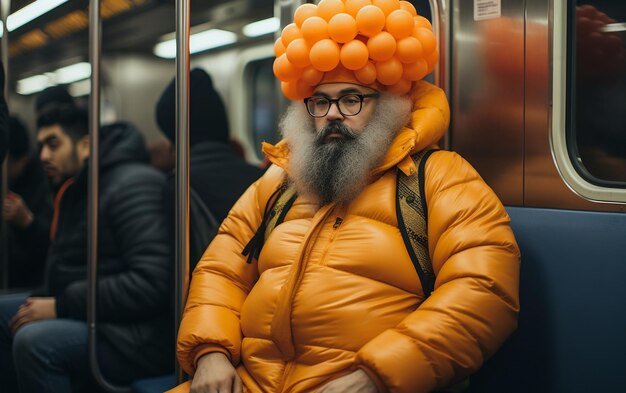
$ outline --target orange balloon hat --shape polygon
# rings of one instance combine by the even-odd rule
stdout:
[[[291,100],[300,100],[309,96],[317,85],[335,82],[345,82],[358,84],[394,94],[404,94],[411,90],[414,83],[433,71],[438,55],[436,39],[429,21],[419,14],[410,2],[399,0],[321,0],[318,5],[307,3],[302,5],[295,11],[294,22],[286,27],[275,44],[274,74],[280,81],[283,94]]]

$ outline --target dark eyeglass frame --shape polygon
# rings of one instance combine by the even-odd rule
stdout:
[[[335,99],[330,98],[321,96],[313,96],[305,98],[303,101],[308,112],[310,116],[317,118],[325,117],[329,112],[333,104],[336,105],[340,113],[344,116],[354,116],[358,115],[361,111],[363,106],[363,102],[365,98],[377,98],[381,95],[379,93],[362,94],[350,93],[341,96]],[[352,114],[347,114],[343,112],[339,103],[343,99],[351,96],[359,98],[359,108],[357,112]],[[309,101],[313,99],[322,99],[328,101],[328,105],[327,109],[325,113],[321,115],[316,115],[312,113],[308,105]]]

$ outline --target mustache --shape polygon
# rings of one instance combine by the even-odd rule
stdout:
[[[316,140],[320,142],[324,140],[327,136],[333,133],[337,133],[343,136],[346,140],[350,140],[354,139],[358,136],[351,128],[340,122],[334,121],[323,127],[318,131],[317,135]]]

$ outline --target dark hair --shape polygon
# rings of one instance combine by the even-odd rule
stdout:
[[[37,125],[38,129],[55,125],[59,125],[66,134],[75,142],[84,136],[88,134],[88,115],[86,111],[73,105],[50,105],[40,114],[37,120]]]
[[[35,110],[37,114],[41,113],[44,110],[50,106],[59,105],[75,105],[74,99],[69,93],[65,86],[53,86],[45,89],[39,93],[36,99],[35,106]]]
[[[8,148],[9,156],[14,159],[20,158],[26,156],[30,151],[30,138],[26,129],[23,123],[19,118],[10,115],[9,120],[9,146]]]
[[[211,78],[204,70],[197,68],[190,71],[189,128],[189,142],[191,146],[201,141],[214,141],[228,143],[229,139],[229,128],[225,108],[221,98],[213,86]],[[161,130],[174,145],[176,128],[175,111],[175,80],[172,80],[163,92],[156,106],[156,120]]]

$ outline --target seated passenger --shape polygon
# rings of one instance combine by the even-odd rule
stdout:
[[[263,150],[273,164],[234,206],[194,272],[178,338],[178,360],[193,379],[172,391],[221,392],[391,392],[422,393],[441,389],[462,380],[481,366],[516,328],[518,308],[519,251],[502,204],[469,163],[453,152],[439,151],[423,156],[445,133],[450,118],[446,95],[438,88],[418,79],[433,69],[437,57],[432,30],[418,26],[416,35],[423,40],[423,58],[409,53],[404,64],[395,59],[381,61],[370,58],[370,71],[356,73],[340,65],[339,44],[326,40],[306,58],[313,66],[304,70],[281,55],[273,67],[287,97],[293,100],[280,125],[285,139],[274,146],[264,143]],[[401,224],[397,204],[401,199],[413,209],[425,202],[422,226]],[[395,189],[405,179],[423,179],[420,188]],[[416,262],[411,257],[414,239],[426,250]],[[425,263],[429,260],[434,278],[431,295]],[[397,18],[412,21],[416,11],[410,7]],[[281,204],[292,189],[296,196],[291,207]],[[369,14],[384,14],[374,5],[367,5]],[[300,33],[286,29],[282,42]],[[313,4],[304,4],[306,14],[316,15]],[[353,41],[358,48],[362,42],[369,38],[360,35]],[[419,221],[403,214],[409,223]],[[356,68],[349,58],[346,65]]]
[[[31,153],[30,139],[27,130],[21,121],[14,117],[10,117],[9,135],[9,150],[7,164],[9,190],[3,204],[3,218],[8,224],[7,242],[8,248],[8,288],[33,288],[41,285],[49,241],[50,224],[52,216],[52,193],[48,179],[45,175],[39,158]]]
[[[172,370],[173,323],[170,315],[172,271],[165,227],[163,223],[161,193],[165,177],[147,164],[148,156],[142,137],[131,127],[111,126],[101,130],[100,154],[99,226],[97,308],[98,332],[98,356],[103,375],[113,383],[126,384],[137,378],[162,374]],[[87,222],[88,172],[90,152],[87,113],[73,106],[49,107],[38,119],[38,142],[41,148],[40,156],[48,177],[57,186],[44,291],[37,294],[0,295],[0,390],[7,392],[18,392],[11,374],[16,372],[20,392],[70,392],[75,388],[89,384],[89,365],[87,348],[88,328],[86,322],[87,289],[86,284],[88,226]]]
[[[190,72],[189,129],[190,161],[190,185],[200,199],[211,212],[218,223],[224,219],[233,205],[246,189],[251,184],[262,175],[263,170],[246,162],[229,141],[229,129],[227,117],[223,102],[218,93],[213,87],[211,78],[204,70],[195,69]],[[173,80],[163,92],[156,106],[156,120],[161,130],[174,145],[176,139],[175,112],[175,85]],[[173,175],[168,178],[164,194],[164,207],[171,232],[171,239],[174,239],[174,216],[175,203],[174,198],[175,182]],[[190,228],[190,259],[192,266],[198,261],[211,239],[197,239],[193,224]],[[195,211],[194,199],[190,199],[191,207]]]

